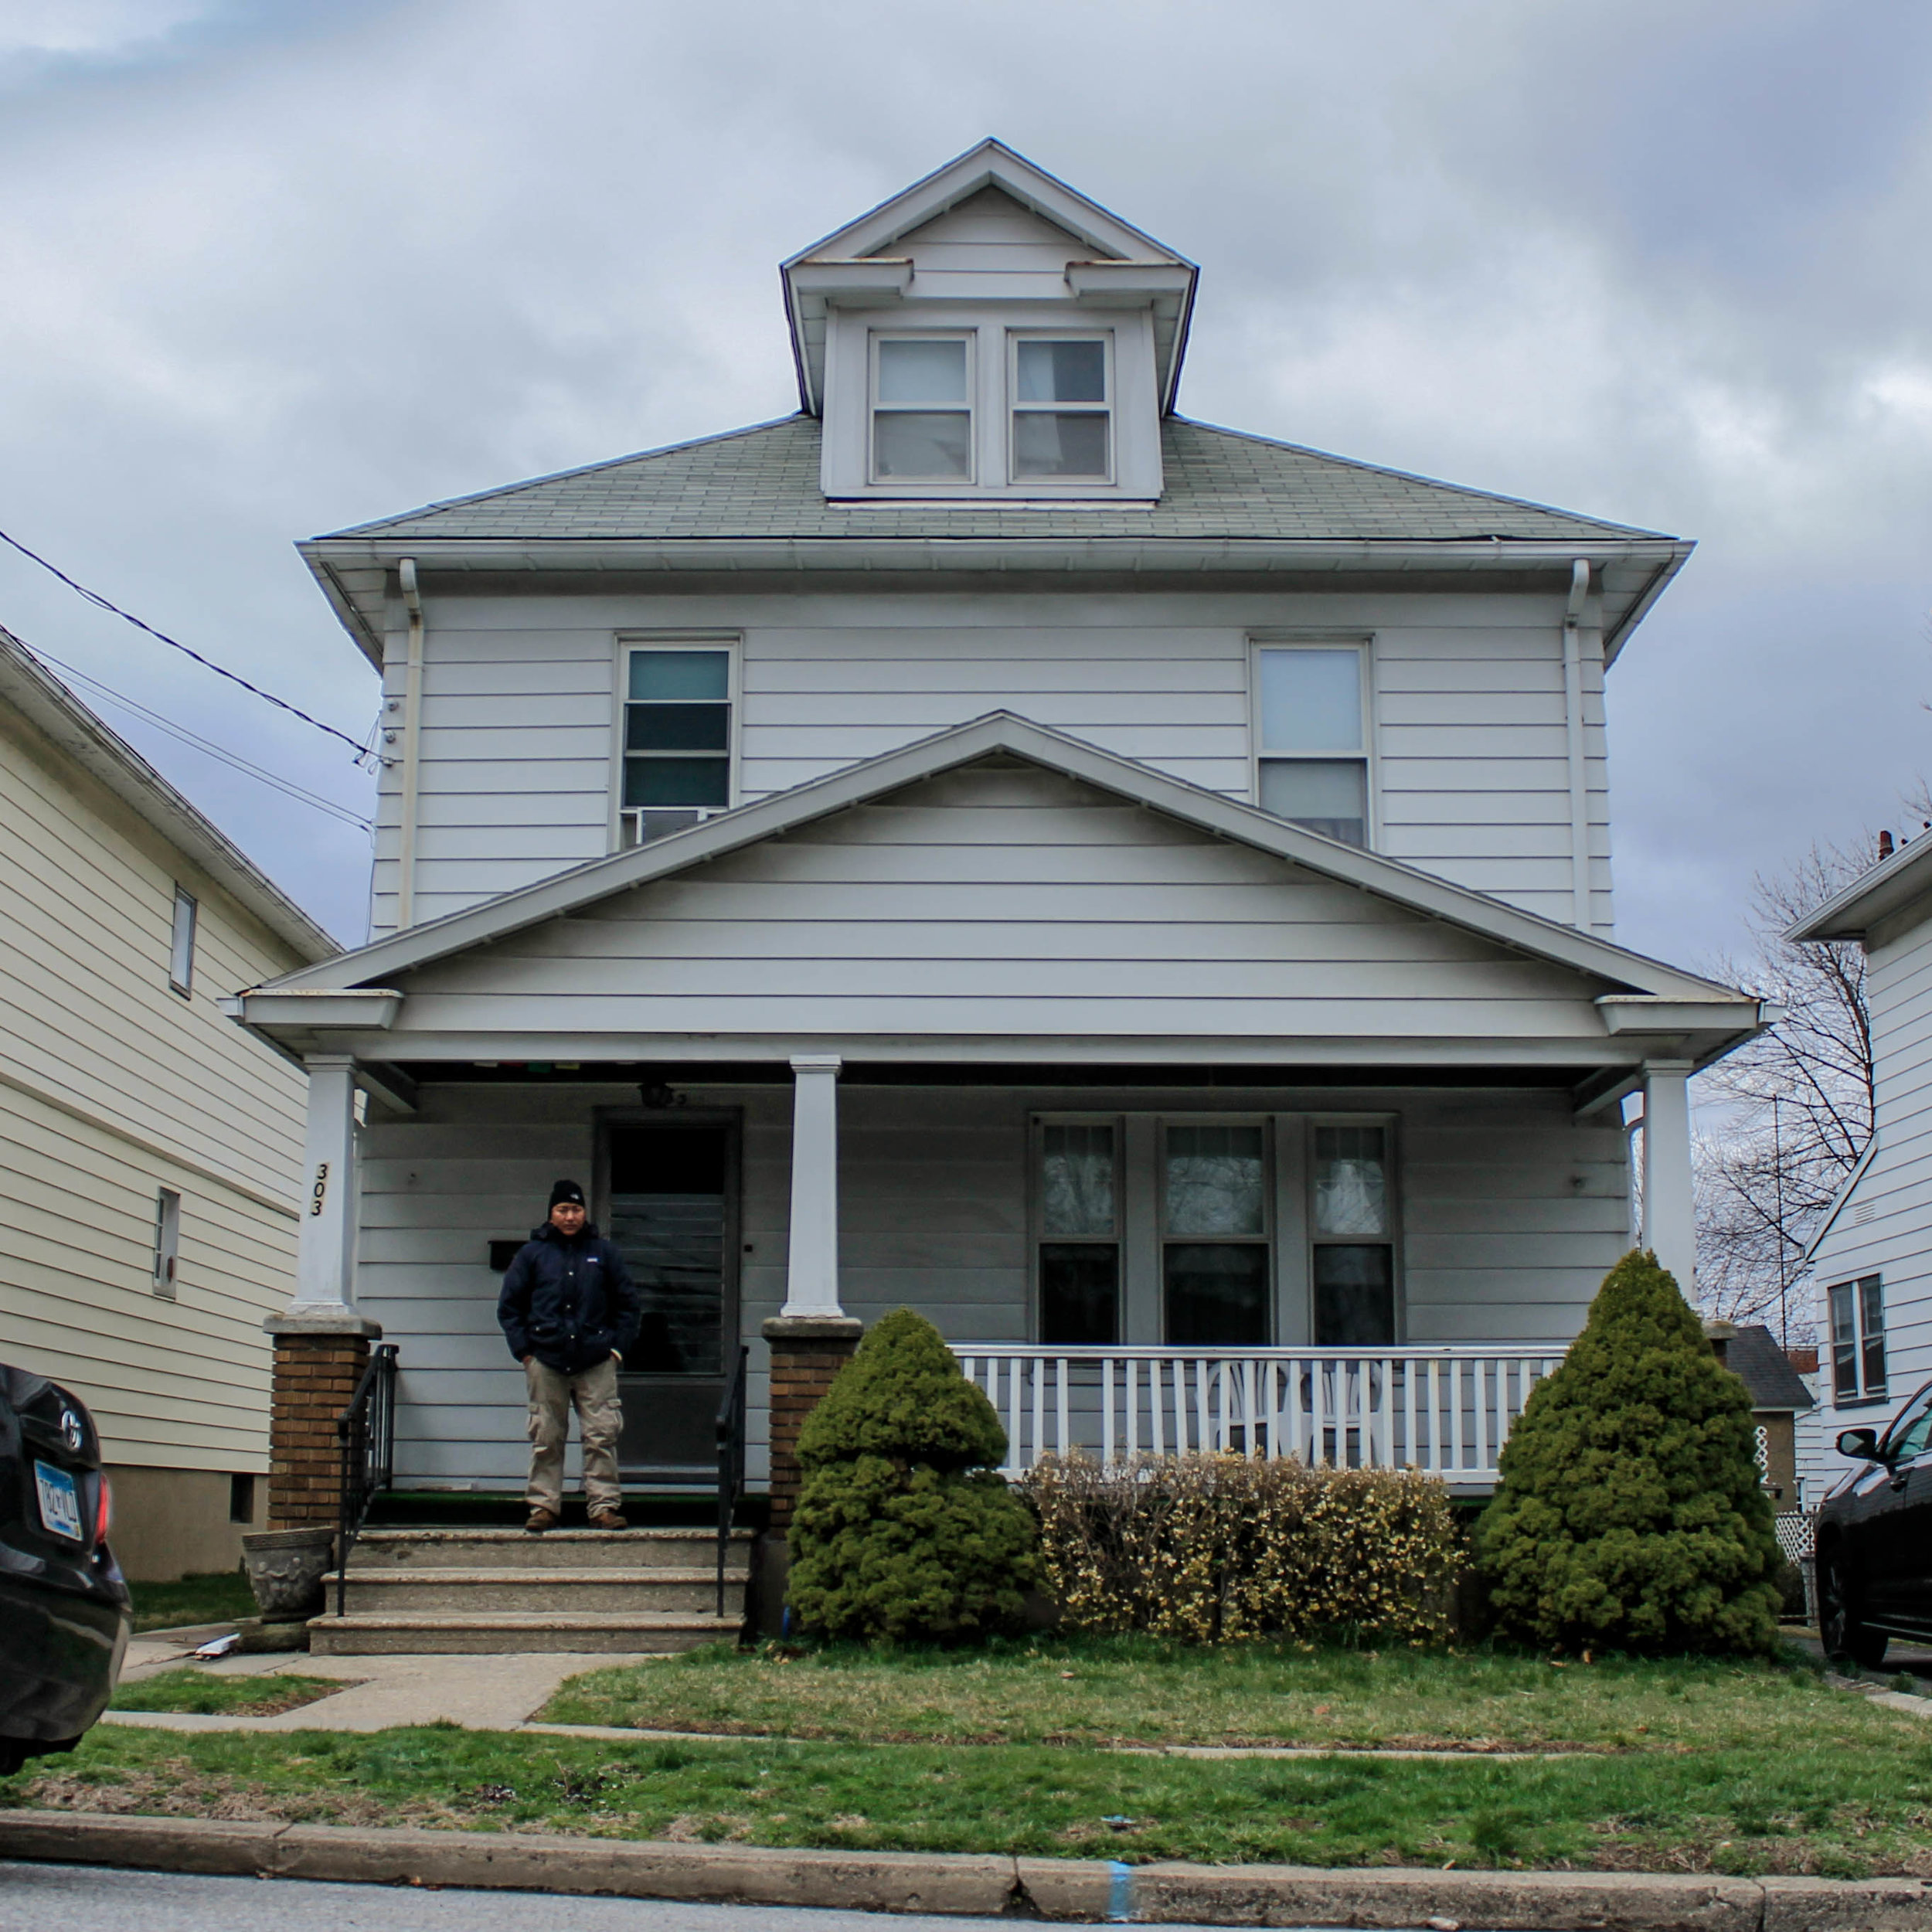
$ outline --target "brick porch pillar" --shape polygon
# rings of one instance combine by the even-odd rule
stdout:
[[[858,1319],[842,1315],[781,1316],[766,1320],[761,1329],[770,1349],[770,1529],[780,1536],[787,1533],[801,1484],[796,1445],[804,1421],[825,1393],[838,1371],[851,1357],[863,1332]]]
[[[341,1451],[336,1420],[352,1397],[369,1361],[371,1342],[382,1334],[379,1325],[344,1309],[327,1313],[294,1313],[269,1319],[264,1325],[275,1342],[271,1406],[270,1467],[267,1527],[271,1529],[337,1527],[342,1502]]]

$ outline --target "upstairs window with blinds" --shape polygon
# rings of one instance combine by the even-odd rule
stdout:
[[[621,812],[624,845],[641,844],[700,821],[730,805],[734,733],[731,650],[728,645],[679,645],[633,646],[628,651],[623,733]]]
[[[1015,337],[1012,345],[1012,474],[1015,481],[1109,480],[1112,471],[1111,389],[1107,339],[1097,336],[1066,340]]]
[[[974,479],[971,340],[964,335],[875,335],[872,345],[872,476],[876,482],[968,483]]]
[[[1350,845],[1366,847],[1369,842],[1369,764],[1365,694],[1365,651],[1356,646],[1261,646],[1257,651],[1255,735],[1258,768],[1258,800],[1262,809],[1294,824]]]

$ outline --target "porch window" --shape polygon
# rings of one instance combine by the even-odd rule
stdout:
[[[1365,651],[1357,645],[1261,647],[1257,653],[1256,740],[1258,800],[1263,810],[1308,829],[1359,847],[1369,844],[1368,757],[1363,685]]]
[[[872,475],[873,481],[971,482],[973,479],[973,422],[971,403],[971,350],[969,337],[926,333],[915,335],[874,335],[872,345]]]
[[[1039,1250],[1039,1338],[1046,1345],[1111,1346],[1120,1340],[1121,1256],[1117,1130],[1111,1122],[1047,1123],[1041,1129],[1039,1145],[1040,1244]]]
[[[632,646],[628,654],[624,723],[621,810],[624,845],[642,844],[699,821],[730,806],[733,726],[730,647],[676,644]]]
[[[1834,1400],[1838,1403],[1882,1400],[1886,1396],[1886,1342],[1882,1277],[1875,1274],[1829,1287],[1828,1298],[1832,1332]]]
[[[1172,1124],[1165,1127],[1162,1157],[1162,1278],[1165,1335],[1168,1344],[1190,1345],[1266,1345],[1270,1338],[1270,1277],[1265,1129],[1260,1124]]]
[[[1311,1277],[1316,1343],[1320,1345],[1376,1346],[1393,1344],[1396,1338],[1393,1252],[1389,1195],[1386,1128],[1378,1125],[1318,1125],[1313,1134]]]
[[[1017,335],[1012,338],[1011,469],[1013,481],[1106,480],[1112,474],[1108,340],[1099,336],[1053,340]]]

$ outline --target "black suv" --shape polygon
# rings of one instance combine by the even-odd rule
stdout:
[[[1845,1430],[1836,1437],[1838,1453],[1866,1465],[1841,1478],[1818,1509],[1816,1545],[1821,1634],[1828,1657],[1872,1668],[1883,1661],[1889,1639],[1932,1642],[1932,1383],[1907,1401],[1881,1434],[1868,1427]]]
[[[107,1543],[110,1502],[97,1434],[87,1408],[76,1396],[43,1376],[0,1365],[0,1774],[11,1774],[30,1757],[70,1749],[106,1707],[115,1685],[131,1628],[130,1593]]]

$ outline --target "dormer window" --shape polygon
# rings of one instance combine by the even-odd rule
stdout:
[[[1025,336],[1013,338],[1012,472],[1014,480],[1110,480],[1111,474],[1111,406],[1107,338],[1099,336],[1055,339]]]
[[[973,428],[970,336],[926,334],[873,337],[871,475],[879,482],[971,482],[973,478]]]

